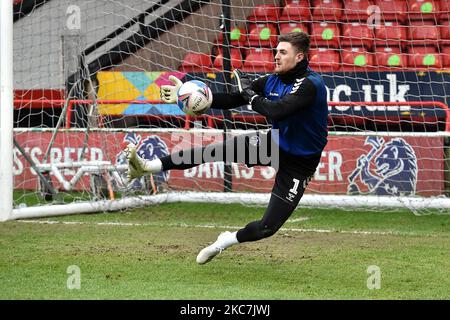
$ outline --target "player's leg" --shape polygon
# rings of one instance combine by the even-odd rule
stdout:
[[[271,236],[276,233],[289,217],[295,209],[302,196],[308,180],[307,176],[298,176],[295,181],[299,181],[298,186],[296,183],[295,195],[291,198],[289,189],[294,187],[289,185],[292,180],[291,175],[280,168],[277,174],[274,187],[272,193],[268,206],[261,220],[251,222],[242,229],[235,232],[228,232],[221,233],[215,242],[211,245],[201,250],[197,257],[197,263],[202,264],[206,263],[224,250],[233,245],[244,242],[255,241]]]
[[[235,244],[243,242],[255,241],[269,237],[276,233],[291,215],[297,206],[311,177],[318,163],[319,159],[314,159],[309,163],[299,164],[297,159],[281,156],[280,159],[280,168],[277,173],[271,197],[267,208],[261,220],[251,222],[241,229],[236,232],[227,232],[221,233],[216,241],[211,245],[201,250],[197,257],[197,261],[200,265],[206,263],[227,248]]]
[[[129,180],[140,177],[146,174],[156,173],[161,171],[174,170],[184,170],[208,162],[225,161],[237,163],[243,163],[251,165],[261,164],[268,165],[267,160],[270,159],[270,144],[269,147],[269,154],[260,151],[261,143],[255,143],[263,141],[260,137],[258,133],[250,135],[240,135],[221,143],[212,144],[202,147],[192,148],[179,151],[158,159],[149,160],[143,159],[137,154],[135,145],[130,145],[125,149],[129,162],[128,176]]]

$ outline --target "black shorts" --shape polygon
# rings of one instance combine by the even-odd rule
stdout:
[[[268,133],[258,132],[251,134],[247,134],[235,137],[234,145],[245,145],[245,153],[235,151],[235,153],[245,155],[245,162],[240,159],[234,159],[234,162],[244,163],[249,167],[257,165],[260,166],[272,166],[277,172],[274,185],[271,194],[296,207],[303,194],[306,187],[312,178],[320,161],[321,153],[310,157],[303,157],[290,154],[284,151],[275,144],[272,140],[270,130]],[[251,156],[257,154],[259,157]],[[268,160],[273,161],[268,163]]]
[[[317,155],[309,158],[296,156],[287,153],[280,149],[279,152],[279,168],[276,175],[274,185],[272,191],[272,195],[277,197],[295,207],[297,206],[303,194],[305,189],[312,178],[319,163],[321,155]]]

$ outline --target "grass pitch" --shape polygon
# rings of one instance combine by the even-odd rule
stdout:
[[[195,259],[201,249],[215,240],[221,231],[235,229],[263,216],[264,208],[216,204],[189,204],[181,203],[156,206],[120,213],[81,215],[8,222],[0,224],[0,299],[254,299],[450,299],[450,215],[434,215],[416,216],[409,212],[354,212],[334,210],[298,209],[275,236],[257,242],[240,244],[229,248],[206,265],[197,265]],[[367,272],[370,266],[378,267],[381,275],[379,289],[369,289],[367,284],[372,274]],[[73,274],[70,265],[80,269],[79,289],[69,289]]]

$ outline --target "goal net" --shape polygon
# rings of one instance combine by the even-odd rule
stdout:
[[[269,167],[248,167],[239,164],[207,163],[189,169],[159,173],[127,183],[125,179],[127,162],[123,149],[129,142],[137,145],[139,155],[147,159],[169,155],[172,151],[217,142],[234,135],[271,128],[268,120],[245,106],[230,111],[212,110],[199,117],[186,116],[176,104],[164,104],[160,99],[159,89],[172,75],[184,81],[196,79],[204,82],[215,92],[237,90],[230,72],[236,67],[255,76],[273,72],[277,35],[304,30],[311,37],[310,67],[322,75],[326,83],[329,105],[329,139],[316,172],[300,205],[346,207],[406,208],[417,213],[450,212],[449,136],[450,122],[448,109],[450,50],[449,6],[447,1],[427,0],[280,0],[225,1],[149,0],[13,0],[13,62],[14,112],[13,185],[1,185],[14,190],[12,218],[125,209],[131,206],[173,201],[193,201],[267,203],[276,171]]]

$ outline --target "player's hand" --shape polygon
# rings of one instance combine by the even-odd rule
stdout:
[[[177,95],[178,89],[182,86],[183,82],[174,76],[172,74],[170,77],[169,75],[169,80],[174,84],[172,85],[162,85],[160,88],[160,95],[162,100],[166,103],[176,103],[177,99]]]
[[[252,86],[252,81],[249,76],[238,69],[235,69],[233,72],[238,85],[239,91],[245,100],[251,104],[252,100],[258,95],[253,91]]]

